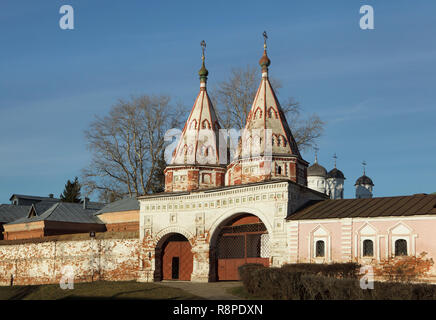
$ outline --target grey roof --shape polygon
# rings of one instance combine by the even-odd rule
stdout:
[[[327,170],[316,162],[314,164],[307,169],[307,176],[317,176],[326,177],[327,175]]]
[[[95,213],[95,215],[99,215],[105,213],[115,212],[128,211],[139,210],[139,201],[135,198],[126,198],[121,200],[120,200],[110,203],[104,207],[104,208],[99,211]]]
[[[374,186],[374,184],[371,178],[370,178],[364,174],[364,175],[357,179],[355,185],[355,186],[358,185],[369,185]]]
[[[33,196],[29,195],[13,194],[12,195],[9,200],[11,200],[15,197],[23,199],[36,200],[41,201],[45,200],[52,201],[60,201],[60,199],[47,197]]]
[[[89,209],[91,208],[84,209],[82,204],[75,203],[57,202],[58,203],[53,203],[45,210],[43,210],[42,206],[35,205],[37,215],[29,218],[27,213],[26,216],[9,223],[7,224],[13,224],[26,223],[40,221],[55,221],[64,222],[87,223],[95,223],[102,224],[103,222],[93,215],[98,209]]]
[[[327,177],[327,178],[344,179],[345,179],[345,177],[343,173],[339,169],[336,168],[332,169],[332,170],[328,172]]]
[[[87,209],[96,210],[101,210],[105,205],[104,203],[94,202],[88,202],[86,203],[86,207]],[[80,202],[83,207],[83,200]]]
[[[294,213],[289,215],[286,219],[295,220],[312,220],[321,219],[344,218],[363,218],[376,217],[399,216],[430,215],[436,215],[436,195],[416,194],[417,195],[406,196],[386,197],[362,199],[346,199],[311,201]]]
[[[11,222],[20,218],[27,216],[28,213],[31,206],[27,206],[4,204],[0,204],[0,222],[6,223]]]

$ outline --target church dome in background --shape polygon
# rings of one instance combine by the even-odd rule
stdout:
[[[316,162],[314,164],[307,169],[307,176],[314,176],[327,177],[327,170]]]
[[[367,176],[364,174],[356,180],[355,186],[360,185],[369,185],[374,186],[372,179]]]
[[[327,178],[340,179],[345,179],[344,174],[339,169],[335,168],[328,172],[327,177]]]

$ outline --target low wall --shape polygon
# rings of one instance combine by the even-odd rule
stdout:
[[[0,285],[10,285],[12,275],[14,285],[31,285],[38,284],[59,283],[65,271],[64,267],[69,266],[73,268],[76,282],[102,280],[117,281],[137,279],[139,267],[139,239],[91,239],[87,240],[57,241],[0,245]]]

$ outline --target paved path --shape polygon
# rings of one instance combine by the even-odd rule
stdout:
[[[229,288],[235,287],[242,286],[241,282],[234,281],[230,282],[221,282],[199,283],[187,281],[160,281],[159,284],[171,287],[179,288],[186,291],[190,293],[209,300],[241,300],[242,298],[235,296],[225,291]]]

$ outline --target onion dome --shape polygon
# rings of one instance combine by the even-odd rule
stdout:
[[[327,177],[327,170],[316,162],[314,164],[307,169],[307,176],[312,176]]]
[[[208,71],[205,66],[204,60],[204,56],[203,59],[202,66],[198,73],[200,77],[200,79],[205,78],[208,76]]]
[[[267,55],[266,50],[264,50],[264,53],[259,62],[259,63],[262,68],[267,67],[271,64],[271,62]]]
[[[335,168],[328,172],[327,177],[327,178],[340,179],[345,179],[344,174],[339,169]]]
[[[367,176],[364,174],[356,180],[355,186],[360,185],[369,185],[374,186],[372,179]]]

